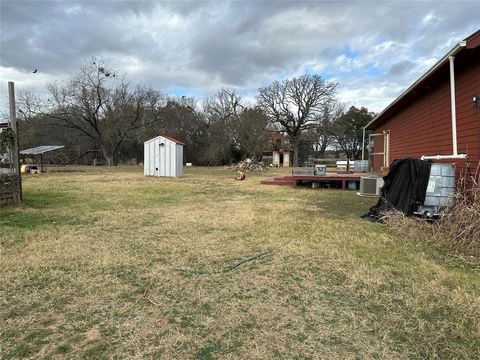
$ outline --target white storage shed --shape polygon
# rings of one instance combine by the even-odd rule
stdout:
[[[147,176],[175,177],[181,177],[183,173],[183,147],[185,144],[169,136],[164,135],[162,136],[158,136],[152,139],[148,140],[144,143],[144,175]]]

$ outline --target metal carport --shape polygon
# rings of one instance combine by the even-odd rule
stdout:
[[[64,146],[62,145],[48,145],[46,146],[39,146],[22,150],[20,152],[21,155],[28,155],[39,156],[40,160],[40,169],[42,173],[43,171],[43,154],[49,152],[59,149],[64,148]]]

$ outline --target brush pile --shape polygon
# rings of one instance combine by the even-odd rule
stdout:
[[[263,171],[264,163],[262,162],[257,162],[254,157],[253,159],[248,158],[235,164],[233,164],[231,168],[236,171],[251,171],[249,172],[256,171]]]

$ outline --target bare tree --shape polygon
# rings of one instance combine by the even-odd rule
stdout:
[[[234,122],[234,130],[236,141],[244,155],[251,158],[255,157],[257,160],[261,160],[262,153],[268,141],[268,139],[271,133],[268,119],[264,111],[259,106],[254,108],[244,108]]]
[[[243,107],[241,104],[241,98],[233,91],[223,89],[214,96],[206,100],[203,107],[207,125],[208,140],[204,152],[204,157],[208,164],[212,164],[219,161],[224,164],[230,162],[232,158],[232,152],[238,144],[235,143],[234,126],[234,122],[238,121],[240,112]]]
[[[159,95],[157,91],[153,89],[139,86],[132,91],[127,83],[121,82],[118,86],[111,91],[111,96],[106,105],[106,109],[104,117],[100,124],[99,128],[102,135],[101,141],[101,149],[109,165],[116,165],[118,161],[118,155],[120,147],[126,142],[130,142],[135,141],[135,132],[147,124],[146,123],[152,119],[146,119],[145,113],[147,109],[151,108],[159,99]]]
[[[200,161],[200,155],[202,148],[202,137],[205,133],[206,125],[205,119],[202,113],[198,107],[195,99],[183,96],[182,98],[167,97],[164,104],[156,109],[153,114],[154,121],[150,123],[141,131],[139,140],[143,142],[146,139],[162,134],[170,135],[180,140],[186,144],[184,151],[185,161],[198,164]]]
[[[316,122],[315,128],[311,131],[313,140],[318,156],[323,157],[327,148],[335,142],[335,138],[332,133],[332,129],[333,125],[339,116],[343,114],[346,106],[335,101],[331,101],[323,106],[317,117]]]
[[[280,125],[283,131],[287,133],[290,145],[293,152],[293,165],[298,167],[298,153],[301,135],[304,131],[314,128],[319,115],[325,105],[332,101],[337,87],[336,83],[326,81],[318,75],[312,75],[306,74],[296,78],[290,79],[280,82],[276,81],[267,87],[259,89],[258,101],[260,105],[265,111],[271,123]]]
[[[145,125],[145,110],[155,104],[160,97],[157,90],[139,87],[132,91],[125,79],[121,78],[111,69],[107,68],[102,60],[94,58],[65,84],[51,83],[46,86],[51,95],[50,106],[48,117],[54,121],[52,125],[64,127],[81,133],[91,141],[94,147],[99,149],[105,158],[108,165],[117,165],[117,151],[124,142],[130,140],[129,136],[134,131]]]

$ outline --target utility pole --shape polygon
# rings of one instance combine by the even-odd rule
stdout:
[[[22,187],[20,162],[19,149],[19,138],[18,125],[16,117],[15,98],[14,83],[10,81],[8,84],[9,99],[10,115],[10,121],[11,127],[15,135],[14,145],[13,152],[13,161],[14,165],[18,178],[20,200],[21,202],[23,197],[22,192]]]

